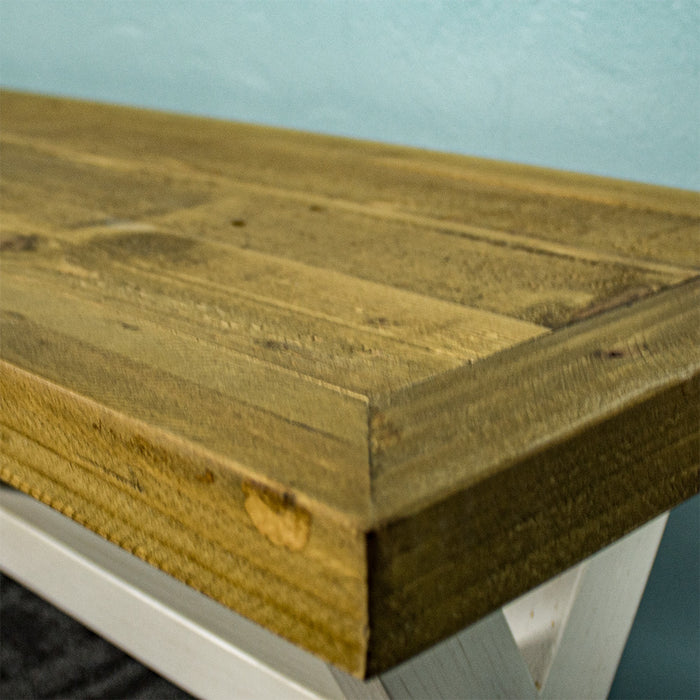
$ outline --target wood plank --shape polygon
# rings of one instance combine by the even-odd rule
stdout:
[[[700,280],[694,280],[671,290],[596,317],[483,360],[477,365],[458,368],[428,382],[421,382],[373,401],[371,408],[372,472],[378,506],[377,516],[407,514],[438,495],[478,481],[518,459],[567,440],[580,431],[623,413],[664,388],[694,382],[700,372]],[[423,479],[430,472],[429,484]],[[422,491],[431,495],[423,500]]]
[[[697,275],[697,268],[673,266],[667,263],[543,242],[532,237],[407,214],[390,214],[375,207],[348,206],[323,200],[316,204],[264,190],[229,198],[158,218],[159,224],[184,236],[202,229],[208,238],[273,255],[285,250],[285,256],[316,267],[330,268],[354,277],[387,284],[427,296],[506,315],[547,327],[559,327],[595,310],[611,298],[635,299]],[[246,226],[232,226],[231,221],[246,222]],[[690,266],[693,256],[685,259]]]
[[[0,239],[0,456],[3,478],[225,604],[358,676],[382,671],[545,580],[698,491],[699,195],[694,193],[363,142],[2,91],[0,95],[1,196]]]
[[[409,151],[376,144],[353,143],[352,149],[342,140],[207,120],[177,119],[180,131],[160,115],[139,111],[49,101],[36,118],[30,118],[36,98],[14,95],[5,98],[5,121],[12,120],[12,132],[3,131],[6,170],[12,186],[51,191],[52,217],[71,229],[91,222],[120,220],[136,225],[155,220],[173,233],[209,237],[288,258],[467,305],[510,315],[555,328],[601,306],[607,298],[648,294],[698,274],[700,253],[691,232],[700,226],[700,200],[697,194],[559,173],[485,161]],[[453,162],[441,179],[432,171],[397,166],[410,158]],[[71,166],[78,169],[81,196],[60,197]],[[62,132],[60,145],[52,137],[57,119],[74,119],[75,129]],[[119,194],[140,187],[139,201],[127,206]],[[107,118],[112,127],[95,143],[94,133]],[[196,129],[198,137],[195,151],[186,133]],[[26,194],[11,191],[10,201],[21,202]],[[40,156],[52,163],[51,167],[35,167]],[[76,201],[92,203],[92,210],[79,209]],[[50,198],[35,193],[40,208]],[[335,177],[327,177],[328,162],[333,164]],[[453,172],[458,162],[464,170],[458,178]],[[106,187],[107,173],[116,182]],[[134,148],[144,157],[134,160]]]
[[[60,153],[77,152],[81,162],[113,167],[133,162],[133,153],[141,153],[141,166],[155,162],[176,173],[180,168],[210,181],[221,174],[231,179],[370,204],[386,211],[391,209],[432,216],[436,220],[468,221],[475,225],[572,243],[574,247],[636,254],[642,247],[644,257],[676,263],[681,266],[688,264],[683,238],[679,250],[664,235],[680,226],[700,226],[700,194],[691,192],[448,154],[424,152],[406,148],[184,116],[175,121],[169,116],[149,111],[65,101],[4,92],[2,122],[12,124],[12,135],[2,135],[3,139],[31,141],[38,146]],[[694,265],[698,266],[699,247],[694,245]],[[328,177],[329,161],[336,176]],[[111,121],[108,134],[103,126]]]
[[[700,490],[700,322],[700,282],[696,281],[644,301],[533,341],[530,353],[522,345],[481,362],[478,373],[458,369],[463,378],[450,375],[392,396],[372,419],[372,480],[379,526],[370,538],[370,618],[376,634],[371,638],[370,663],[382,668],[399,661],[397,650],[410,646],[414,653],[461,628],[466,620],[476,620],[564,569],[563,561],[576,562]],[[431,615],[421,614],[427,603]]]
[[[444,368],[440,362],[455,364],[483,357],[544,332],[544,328],[504,316],[353,278],[344,274],[230,246],[153,231],[123,232],[118,224],[105,231],[98,227],[96,235],[78,246],[65,245],[53,238],[43,241],[47,254],[5,255],[5,270],[23,285],[30,274],[53,286],[57,293],[80,286],[79,294],[99,299],[100,303],[131,303],[131,316],[152,308],[161,315],[169,311],[169,323],[182,323],[185,318],[203,331],[207,327],[249,354],[266,354],[268,350],[278,350],[277,364],[288,365],[293,356],[279,352],[285,342],[294,348],[296,363],[302,363],[306,354],[314,356],[298,370],[313,375],[325,365],[327,381],[352,388],[346,372],[371,372],[384,356],[410,356],[427,371]],[[339,368],[331,375],[329,356],[336,365],[339,357],[362,353],[363,345],[365,354],[375,355],[370,362]],[[372,374],[356,380],[355,391],[370,392],[381,380]],[[345,347],[324,347],[324,343],[336,343],[343,332]],[[392,374],[382,369],[381,376]]]
[[[351,442],[282,418],[277,415],[236,401],[226,394],[174,375],[55,333],[47,334],[43,328],[25,320],[12,318],[2,324],[3,354],[10,361],[19,358],[24,368],[36,375],[57,381],[67,388],[113,409],[170,432],[223,455],[263,483],[287,486],[356,520],[363,520],[368,512],[369,470],[367,466],[367,444],[360,431]],[[10,401],[19,401],[23,391],[40,391],[19,382],[12,364],[2,368],[8,378],[3,413],[13,410],[18,421],[23,415]],[[75,419],[85,423],[83,441],[90,444],[99,432],[99,420],[94,426],[84,417]],[[24,434],[40,438],[46,428],[41,423],[23,426]],[[350,421],[360,408],[349,404],[347,415]],[[51,419],[62,422],[62,415],[48,414]],[[69,429],[58,426],[55,438]],[[33,411],[50,410],[43,406]],[[143,432],[133,428],[135,435]]]
[[[357,674],[364,674],[367,620],[363,532],[337,523],[337,514],[317,508],[293,494],[265,484],[259,475],[147,425],[136,423],[115,412],[3,363],[0,379],[3,410],[0,428],[0,475],[3,480],[55,508],[141,558],[287,638]],[[297,536],[280,540],[276,535],[280,521]]]

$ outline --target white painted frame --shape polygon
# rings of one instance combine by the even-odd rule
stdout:
[[[590,558],[436,646],[376,678],[362,682],[338,670],[140,560],[37,501],[4,486],[0,490],[0,569],[192,694],[204,698],[453,698],[559,698],[606,697],[612,682],[665,526],[666,513]]]

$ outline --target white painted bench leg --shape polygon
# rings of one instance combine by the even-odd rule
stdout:
[[[551,669],[544,685],[542,697],[555,699],[592,697],[597,698],[607,697],[640,602],[668,517],[666,513],[584,562],[575,597]]]
[[[391,698],[461,698],[532,698],[536,696],[533,682],[527,667],[514,640],[503,612],[499,610],[411,661],[382,675],[381,680]]]
[[[502,611],[498,610],[484,619],[408,661],[364,684],[334,669],[334,674],[347,698],[368,697],[377,700],[388,698],[452,699],[461,698],[536,698],[536,693],[531,676],[512,635]]]

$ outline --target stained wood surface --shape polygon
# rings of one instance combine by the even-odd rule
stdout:
[[[378,144],[147,111],[4,92],[0,96],[1,252],[1,477],[230,607],[359,676],[382,670],[479,618],[698,491],[700,194]]]

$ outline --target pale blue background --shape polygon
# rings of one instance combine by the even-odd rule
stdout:
[[[122,1],[74,0],[0,0],[0,82],[5,86],[333,133],[570,169],[700,190],[700,1],[569,0],[413,2],[348,2],[316,0],[240,2],[161,0]],[[673,514],[611,697],[700,697],[699,659],[700,502],[697,498]]]

